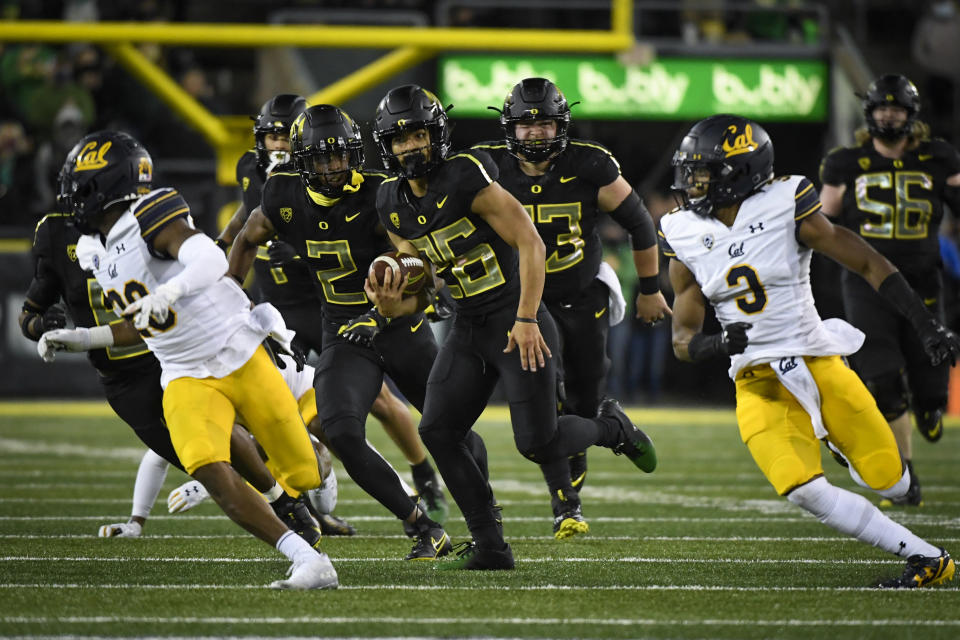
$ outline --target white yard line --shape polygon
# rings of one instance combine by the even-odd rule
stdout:
[[[800,564],[823,565],[850,565],[903,564],[903,559],[839,559],[793,558],[786,560],[781,558],[761,559],[753,558],[694,558],[661,556],[659,557],[620,557],[615,560],[619,563],[639,564],[658,563],[698,564]],[[0,556],[0,562],[104,562],[213,563],[286,562],[283,557],[167,557],[79,556],[75,557],[57,556]],[[558,557],[520,558],[516,562],[533,564],[561,562],[590,564],[611,562],[611,558],[601,557],[592,558],[584,557],[571,557],[563,555]],[[408,562],[398,557],[333,557],[334,562],[340,563],[397,562]]]

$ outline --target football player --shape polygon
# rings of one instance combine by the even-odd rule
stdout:
[[[289,351],[292,332],[286,329],[278,310],[266,303],[251,308],[246,294],[227,274],[226,258],[212,240],[193,227],[187,203],[174,188],[152,189],[152,158],[136,140],[123,132],[103,131],[85,136],[69,153],[60,175],[59,196],[81,235],[75,251],[81,268],[92,272],[109,307],[120,311],[125,321],[99,326],[68,337],[51,332],[42,336],[38,347],[45,356],[57,349],[102,348],[144,341],[160,363],[163,413],[173,446],[184,469],[204,486],[229,517],[252,534],[281,551],[292,562],[289,578],[271,583],[271,589],[337,588],[339,579],[329,558],[286,527],[260,496],[230,466],[230,436],[237,412],[245,417],[247,425],[274,464],[285,470],[288,484],[300,492],[319,486],[321,481],[317,458],[299,413],[297,403],[263,345],[268,338]]]
[[[596,443],[626,454],[637,466],[651,472],[657,461],[651,441],[631,423],[614,399],[602,402],[598,418],[556,415],[556,370],[550,354],[558,348],[557,327],[541,302],[545,260],[544,245],[523,206],[497,182],[497,167],[485,151],[473,150],[450,154],[450,129],[446,112],[434,94],[414,84],[391,89],[377,106],[373,128],[383,162],[396,176],[383,181],[377,194],[377,211],[397,250],[422,256],[434,265],[457,301],[453,325],[431,370],[420,432],[451,493],[463,513],[474,541],[465,544],[457,558],[440,565],[443,569],[511,569],[515,565],[511,549],[505,541],[492,503],[489,482],[467,451],[466,439],[485,407],[497,381],[501,379],[509,402],[515,442],[522,455],[542,466],[550,490],[575,506],[579,500],[572,488],[567,457]],[[401,295],[407,278],[394,281],[389,270],[382,286],[367,279],[365,289],[382,316],[393,319],[388,326],[409,321],[427,301]]]
[[[570,105],[555,84],[544,78],[528,78],[515,85],[504,101],[500,119],[506,142],[481,143],[473,148],[487,151],[498,166],[500,184],[524,206],[546,247],[545,279],[543,301],[558,327],[560,349],[556,363],[562,380],[561,411],[589,418],[595,417],[606,388],[606,377],[610,364],[607,354],[607,338],[610,326],[622,320],[622,306],[610,305],[609,298],[622,299],[618,278],[602,260],[602,248],[598,228],[602,213],[609,215],[631,234],[634,264],[639,278],[635,316],[645,322],[656,323],[671,312],[658,287],[659,258],[654,223],[643,202],[621,174],[619,164],[608,150],[596,142],[569,138]],[[589,529],[580,512],[552,493],[555,537],[562,539]],[[586,475],[586,453],[571,457],[572,488],[580,492]]]
[[[291,245],[313,272],[323,312],[315,321],[323,335],[315,382],[322,434],[353,480],[399,519],[417,538],[407,560],[431,560],[449,552],[451,544],[445,532],[404,490],[391,467],[365,441],[365,419],[382,386],[384,373],[389,374],[409,401],[422,412],[426,380],[437,349],[435,340],[421,313],[391,324],[373,342],[372,349],[338,335],[339,327],[371,304],[363,290],[364,277],[372,260],[391,247],[374,211],[376,189],[385,174],[363,171],[363,142],[357,125],[346,113],[331,105],[312,106],[296,119],[290,132],[295,171],[273,173],[264,185],[261,205],[253,211],[233,244],[229,257],[230,273],[239,279],[246,274],[255,256],[257,245],[274,236]]]
[[[269,302],[279,309],[288,327],[296,331],[295,344],[306,353],[311,349],[319,354],[322,347],[322,329],[318,320],[322,312],[312,272],[290,244],[274,237],[258,248],[253,265],[254,274],[253,289],[258,300]],[[255,147],[240,157],[236,170],[237,181],[242,191],[242,201],[234,215],[217,239],[217,243],[226,250],[240,232],[250,213],[260,205],[264,182],[274,171],[289,172],[294,170],[290,153],[290,127],[307,106],[304,97],[290,94],[279,94],[264,103],[254,121]],[[448,507],[437,477],[419,437],[407,406],[383,383],[370,412],[379,421],[409,462],[415,486],[432,518],[442,523],[447,517]],[[335,534],[335,529],[323,533]]]
[[[894,264],[931,312],[941,320],[945,317],[938,232],[950,187],[960,187],[960,152],[944,140],[930,138],[929,126],[918,120],[920,101],[916,87],[902,75],[885,75],[872,82],[862,100],[866,127],[857,132],[857,145],[833,150],[824,158],[821,168],[823,212],[856,233]],[[947,402],[949,363],[931,364],[909,323],[862,279],[847,271],[841,278],[846,319],[866,334],[865,344],[852,358],[853,366],[870,390],[894,433],[900,452],[910,470],[912,482],[909,493],[895,501],[885,499],[880,506],[923,504],[920,484],[912,465],[911,408],[919,431],[928,440],[935,443],[943,434],[942,418]],[[953,190],[952,211],[960,213],[960,199]]]
[[[129,425],[148,449],[139,466],[134,491],[133,508],[128,522],[104,525],[99,528],[100,537],[134,537],[139,536],[166,475],[168,462],[183,471],[163,419],[159,363],[143,342],[130,346],[114,346],[92,349],[87,352],[89,360],[98,373],[105,396],[117,415]],[[35,270],[20,317],[20,326],[25,337],[38,342],[45,333],[48,339],[68,340],[71,336],[80,342],[91,329],[120,321],[106,301],[98,282],[78,265],[76,247],[80,235],[66,213],[51,213],[41,219],[36,228],[33,247]],[[263,463],[251,442],[236,431],[231,435],[231,460],[235,461],[242,474],[257,490],[267,494],[274,492],[278,482]],[[274,495],[271,505],[279,516],[312,544],[319,543],[319,536],[302,500],[297,500],[298,492],[288,488],[278,496]],[[63,300],[76,329],[65,329],[66,319],[63,309],[56,303]]]
[[[675,187],[685,203],[661,219],[663,250],[670,258],[669,275],[676,295],[673,310],[673,344],[677,358],[698,363],[712,357],[730,357],[729,373],[734,382],[740,435],[760,469],[778,493],[837,531],[907,559],[903,575],[882,583],[881,587],[910,588],[934,585],[953,578],[955,567],[950,555],[893,521],[861,495],[831,485],[822,473],[820,438],[840,451],[861,484],[893,500],[908,493],[911,473],[902,461],[889,428],[866,387],[842,359],[863,344],[863,333],[840,319],[821,320],[814,305],[808,274],[812,250],[819,251],[860,275],[893,307],[910,320],[928,357],[936,363],[957,358],[960,341],[934,318],[893,265],[855,234],[832,223],[822,214],[817,192],[808,178],[796,175],[773,177],[774,148],[768,134],[756,123],[738,116],[716,115],[694,124],[674,155]],[[709,300],[723,329],[720,334],[704,335],[705,300]]]

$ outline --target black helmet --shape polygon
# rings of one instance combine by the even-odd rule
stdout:
[[[425,175],[445,159],[450,149],[450,128],[446,112],[439,100],[432,92],[412,84],[398,87],[389,91],[377,107],[372,128],[373,136],[378,145],[381,157],[386,168],[407,178],[416,178]],[[403,163],[392,150],[392,139],[402,131],[422,129],[428,130],[430,137],[429,158],[421,154],[410,154]]]
[[[266,149],[265,142],[265,136],[269,133],[276,133],[289,135],[290,129],[295,119],[306,109],[307,105],[305,98],[299,95],[287,94],[278,94],[263,104],[258,115],[254,117],[254,123],[255,145],[259,166],[264,169],[272,164],[277,165],[287,164],[290,160],[289,152],[271,152]]]
[[[870,84],[866,93],[861,97],[864,114],[870,136],[886,140],[895,140],[908,136],[920,110],[920,101],[918,91],[912,82],[903,75],[887,74],[877,79]],[[874,119],[873,114],[874,108],[886,105],[892,105],[904,108],[907,112],[907,120],[901,127],[882,126]]]
[[[543,161],[563,151],[569,142],[568,132],[570,121],[570,108],[564,96],[552,81],[544,78],[528,78],[515,85],[506,98],[501,113],[500,122],[503,129],[508,150],[515,155],[522,154],[523,159],[532,162]],[[554,120],[557,124],[556,136],[551,140],[538,140],[520,141],[515,136],[515,123],[524,120]]]
[[[326,196],[335,197],[342,193],[343,185],[349,183],[351,171],[361,169],[364,160],[363,143],[358,125],[344,112],[335,106],[323,104],[309,107],[295,120],[291,130],[291,148],[295,166],[305,186]],[[347,162],[344,168],[333,171],[325,171],[323,166],[328,164],[332,156],[345,155]],[[336,180],[341,174],[345,174],[346,181]],[[335,184],[330,184],[333,177]]]
[[[128,134],[117,131],[101,131],[87,135],[79,141],[69,153],[58,177],[58,203],[61,210],[73,216],[73,223],[82,234],[92,234],[98,231],[97,227],[105,210],[115,203],[137,199],[152,189],[153,163],[150,155],[138,141]]]
[[[716,115],[697,122],[684,137],[672,160],[676,172],[672,188],[682,194],[685,207],[700,215],[708,216],[718,207],[728,206],[744,199],[773,176],[774,149],[768,133],[759,125],[748,119],[732,115]],[[705,185],[706,195],[690,199],[687,192],[695,184]],[[704,169],[709,170],[709,179],[695,179],[695,171]]]

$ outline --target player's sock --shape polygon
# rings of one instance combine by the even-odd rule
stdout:
[[[295,564],[307,561],[313,555],[317,553],[303,538],[292,531],[287,531],[278,540],[276,544],[276,548]]]
[[[142,458],[138,470],[134,487],[131,516],[147,519],[165,479],[169,465],[166,460],[154,452],[148,449]]]

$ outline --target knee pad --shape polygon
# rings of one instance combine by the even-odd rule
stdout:
[[[900,371],[886,374],[864,381],[868,389],[873,396],[879,409],[887,421],[892,421],[907,411],[909,404],[909,397],[907,387],[902,373]]]

